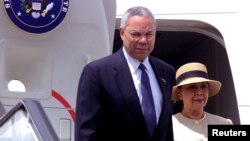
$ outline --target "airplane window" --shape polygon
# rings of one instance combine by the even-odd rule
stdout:
[[[9,91],[20,92],[25,92],[26,90],[24,85],[21,81],[17,80],[11,80],[8,84],[8,89]]]

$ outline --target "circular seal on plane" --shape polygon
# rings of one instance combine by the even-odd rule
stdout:
[[[34,33],[44,33],[50,31],[59,25],[63,20],[68,10],[69,4],[69,0],[3,0],[4,2],[4,6],[8,16],[15,25],[21,29],[27,32]]]

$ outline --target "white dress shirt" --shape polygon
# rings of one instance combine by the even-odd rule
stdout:
[[[149,79],[151,87],[154,103],[156,115],[157,121],[158,124],[158,122],[162,107],[162,96],[160,88],[157,80],[153,70],[152,67],[149,62],[148,57],[143,61],[144,66],[146,67],[146,71],[149,77]],[[138,68],[141,63],[141,62],[136,59],[132,58],[125,50],[123,46],[123,51],[129,67],[134,83],[140,102],[141,105],[142,101],[142,94],[140,88],[141,70]]]

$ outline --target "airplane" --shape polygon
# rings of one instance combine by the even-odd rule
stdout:
[[[74,135],[75,105],[78,81],[83,68],[88,62],[107,55],[111,53],[111,47],[113,43],[114,29],[115,28],[116,4],[116,0],[92,0],[88,1],[76,0],[49,0],[45,1],[41,0],[24,0],[20,1],[2,0],[0,2],[0,83],[0,100],[6,112],[10,111],[16,104],[20,103],[20,100],[28,98],[38,100],[41,104],[60,141],[74,141]]]
[[[0,9],[5,12],[0,12],[0,100],[7,112],[11,110],[21,99],[30,98],[38,100],[43,107],[58,137],[62,141],[74,141],[74,120],[76,95],[79,78],[84,65],[94,60],[111,54],[121,47],[121,42],[118,31],[121,16],[128,7],[141,5],[149,8],[155,16],[158,22],[155,49],[153,55],[171,64],[176,68],[184,63],[192,61],[199,61],[207,65],[210,77],[222,81],[222,87],[221,92],[216,96],[211,98],[206,108],[207,111],[230,118],[236,124],[249,124],[248,113],[250,109],[247,92],[247,78],[250,78],[248,72],[250,71],[247,65],[247,46],[249,45],[246,34],[250,31],[248,21],[244,20],[249,11],[246,5],[246,1],[242,0],[237,2],[232,0],[210,1],[191,0],[187,1],[181,0],[172,1],[164,0],[132,0],[128,1],[118,0],[114,0],[102,1],[98,0],[84,1],[62,0],[57,3],[51,0],[48,4],[34,2],[30,3],[24,0],[22,4],[29,6],[24,12],[20,7],[20,2],[5,0],[0,3]],[[61,4],[61,12],[54,14],[52,12]],[[173,111],[177,112],[181,105],[176,104]],[[47,18],[46,22],[35,22],[43,18]],[[14,84],[10,85],[14,82],[21,83],[21,85]],[[14,10],[8,9],[12,6]]]

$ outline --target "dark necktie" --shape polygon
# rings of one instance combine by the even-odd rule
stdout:
[[[147,125],[148,131],[150,136],[152,136],[154,129],[156,125],[156,117],[154,105],[152,93],[150,85],[149,78],[145,69],[146,69],[144,65],[142,64],[140,64],[139,69],[141,69],[141,83],[142,101],[142,107],[145,121]]]

